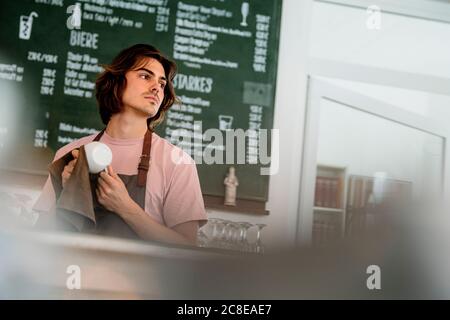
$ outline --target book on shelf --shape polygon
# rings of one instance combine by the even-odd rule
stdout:
[[[313,224],[313,244],[318,245],[326,244],[328,242],[336,239],[339,235],[339,227],[336,223],[336,222],[331,221],[319,220],[315,220]]]
[[[340,208],[341,204],[342,186],[340,177],[327,177],[317,176],[316,179],[315,195],[314,206],[318,207],[333,208]]]
[[[353,174],[348,176],[348,183],[346,207],[346,213],[345,230],[346,234],[353,234],[359,231],[363,232],[365,228],[375,223],[377,219],[381,219],[384,215],[389,214],[390,210],[395,210],[395,204],[402,203],[407,203],[411,197],[413,185],[411,181],[398,180],[390,178],[385,178],[377,181],[376,177],[356,175]]]

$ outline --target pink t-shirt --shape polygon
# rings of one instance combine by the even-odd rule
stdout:
[[[207,218],[195,163],[192,158],[179,148],[173,145],[153,132],[152,139],[151,162],[147,178],[145,201],[145,212],[158,222],[170,228],[178,224],[189,221],[198,220],[201,226],[206,222]],[[137,175],[139,162],[144,140],[143,138],[133,139],[114,139],[105,132],[100,140],[111,148],[113,154],[112,167],[117,174]],[[34,210],[42,212],[49,212],[56,200],[55,193],[50,178],[48,178],[41,194],[34,206]],[[97,134],[93,134],[72,142],[58,150],[53,161],[57,160],[72,150],[93,141]]]

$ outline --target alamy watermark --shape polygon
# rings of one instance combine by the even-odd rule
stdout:
[[[374,289],[380,290],[381,288],[381,270],[379,266],[377,265],[369,265],[366,270],[366,273],[370,275],[367,279],[366,281],[366,285],[369,290],[376,290]]]
[[[69,30],[77,29],[81,29],[82,17],[82,12],[81,5],[80,3],[76,3],[76,4],[68,6],[66,10],[66,14],[72,14],[67,18],[66,25]]]
[[[170,141],[182,149],[193,158],[196,164],[228,164],[232,165],[246,164],[263,166],[260,169],[260,175],[273,175],[278,173],[279,167],[279,129],[249,129],[244,131],[243,129],[234,129],[220,130],[216,128],[212,128],[202,131],[202,121],[194,121],[192,128],[193,130],[179,129],[169,130]],[[192,160],[184,154],[180,153],[178,149],[173,149],[171,156],[173,162],[179,164],[192,162]],[[269,145],[271,146],[270,155],[269,154]]]
[[[66,281],[66,285],[67,289],[72,290],[80,290],[81,288],[81,268],[77,265],[69,265],[66,269],[66,273],[69,274],[69,275]]]
[[[366,12],[368,16],[366,20],[366,27],[370,30],[380,30],[381,28],[381,8],[376,5],[370,5],[366,10]]]

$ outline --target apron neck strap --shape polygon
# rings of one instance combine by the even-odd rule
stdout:
[[[138,166],[138,178],[137,185],[140,187],[146,187],[147,175],[149,169],[151,157],[150,157],[152,138],[152,134],[153,132],[149,129],[146,133],[144,139],[142,154],[140,158],[140,162]]]
[[[104,129],[100,131],[96,137],[95,137],[93,141],[99,141],[106,129],[105,127]]]

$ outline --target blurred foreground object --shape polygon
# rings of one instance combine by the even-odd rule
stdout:
[[[438,205],[412,204],[391,215],[387,214],[373,227],[324,247],[280,248],[278,252],[262,255],[250,253],[242,254],[224,250],[162,245],[157,243],[64,233],[44,233],[2,226],[0,230],[1,245],[0,286],[1,298],[86,299],[120,298],[135,299],[369,299],[450,299],[450,219],[447,206]],[[67,283],[73,275],[68,272],[70,265],[80,268],[81,289],[68,289]],[[372,288],[368,285],[374,266],[380,270],[380,289]]]

